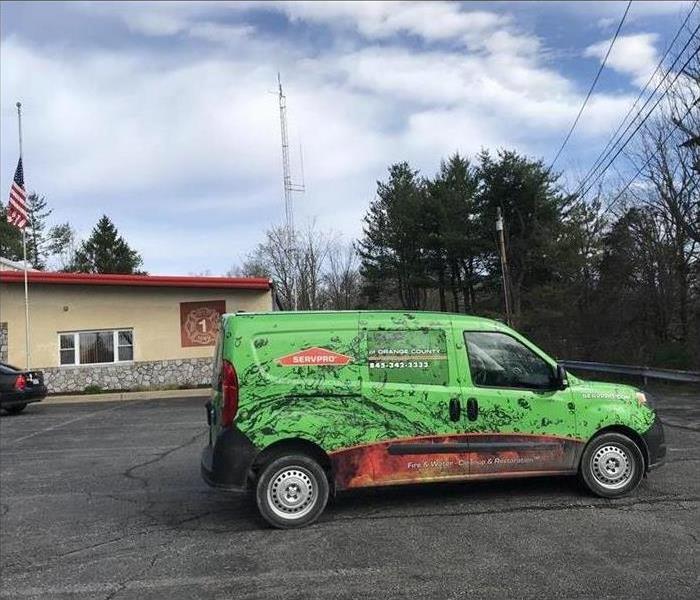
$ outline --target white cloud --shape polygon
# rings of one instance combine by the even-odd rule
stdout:
[[[192,37],[223,45],[237,45],[241,40],[251,38],[256,31],[254,27],[250,25],[225,25],[213,22],[203,22],[192,25],[188,30],[188,34]]]
[[[651,75],[658,62],[659,58],[656,50],[657,34],[649,33],[642,33],[618,37],[606,63],[609,68],[630,76],[637,85],[643,86]],[[597,58],[602,61],[610,45],[610,40],[605,40],[589,46],[584,50],[584,56]]]
[[[490,52],[533,53],[539,49],[540,43],[537,37],[518,31],[512,18],[501,12],[469,9],[457,2],[432,1],[420,2],[403,0],[362,2],[350,1],[293,1],[262,1],[233,2],[140,2],[138,10],[124,10],[122,3],[106,2],[84,4],[92,10],[98,10],[123,20],[132,31],[154,36],[174,35],[191,30],[191,24],[210,12],[223,16],[253,10],[272,11],[282,13],[293,22],[307,22],[344,30],[352,29],[369,40],[384,40],[399,36],[414,36],[428,42],[454,42],[474,50],[482,50]]]
[[[372,39],[381,39],[400,34],[412,34],[429,41],[460,40],[471,44],[479,36],[503,26],[509,22],[509,18],[494,12],[462,10],[460,4],[449,2],[329,2],[322,3],[312,2],[282,2],[274,4],[293,19],[306,20],[321,23],[355,27],[360,34]]]
[[[619,19],[615,17],[601,17],[597,23],[599,28],[603,29],[607,29],[616,25],[619,21]]]
[[[21,89],[26,114],[25,141],[28,186],[47,195],[58,220],[70,219],[86,233],[103,211],[111,215],[129,240],[143,251],[147,269],[156,272],[223,271],[258,241],[266,227],[282,219],[282,193],[278,111],[274,90],[277,69],[282,71],[288,98],[292,154],[296,165],[298,141],[303,140],[307,193],[296,198],[298,222],[316,216],[320,224],[353,236],[359,234],[362,216],[373,195],[376,179],[384,177],[389,163],[405,159],[431,176],[442,157],[457,150],[469,155],[484,147],[508,146],[531,155],[550,154],[573,119],[582,100],[579,88],[541,56],[538,37],[517,31],[508,15],[464,9],[455,4],[357,3],[262,5],[314,24],[355,30],[373,42],[336,44],[324,52],[308,52],[293,39],[265,37],[244,21],[218,20],[211,11],[240,11],[252,5],[166,4],[93,7],[127,23],[132,32],[160,38],[176,35],[178,54],[144,52],[142,47],[70,49],[44,44],[37,47],[16,36],[2,39],[2,186],[5,190],[12,172],[7,157],[16,158],[13,103]],[[609,131],[632,101],[625,95],[594,94],[575,136],[588,142]],[[409,49],[401,38],[408,33],[430,42],[457,42]],[[189,53],[181,50],[196,43]]]
[[[184,30],[187,26],[187,21],[175,15],[160,11],[155,12],[145,11],[141,12],[139,11],[135,12],[127,11],[125,13],[127,26],[133,31],[151,36],[168,36],[177,34]]]
[[[621,17],[624,12],[627,2],[623,0],[613,1],[608,0],[582,1],[563,0],[553,3],[539,3],[544,5],[556,5],[557,10],[562,10],[577,14],[587,19],[607,19],[610,25],[619,23]],[[691,8],[693,0],[664,0],[662,1],[651,1],[633,2],[632,6],[625,22],[634,22],[640,19],[650,17],[683,15]]]

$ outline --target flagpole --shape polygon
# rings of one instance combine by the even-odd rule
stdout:
[[[28,283],[28,270],[27,259],[26,236],[26,223],[22,230],[23,255],[24,261],[24,282],[25,304],[25,337],[26,359],[26,369],[30,370],[30,358],[31,354],[30,347],[30,331],[29,308]],[[22,168],[24,172],[22,137],[22,125],[21,102],[18,101],[16,104],[18,116],[19,150],[20,161],[22,161]],[[25,193],[27,187],[25,179]]]

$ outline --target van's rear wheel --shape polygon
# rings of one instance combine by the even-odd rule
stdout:
[[[256,491],[257,506],[264,519],[274,527],[283,528],[293,528],[305,526],[315,521],[324,510],[329,496],[329,484],[325,471],[315,460],[305,455],[299,454],[283,456],[273,460],[263,467],[257,482]]]
[[[595,437],[588,445],[582,457],[579,472],[580,478],[589,490],[598,496],[610,498],[621,496],[630,492],[637,487],[644,474],[644,459],[640,449],[635,442],[623,434],[612,432]]]

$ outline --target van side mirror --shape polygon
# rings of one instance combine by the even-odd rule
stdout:
[[[558,364],[557,364],[555,369],[555,373],[554,382],[555,389],[564,390],[569,386],[567,373],[564,367]]]

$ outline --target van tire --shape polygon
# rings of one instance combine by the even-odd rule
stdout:
[[[262,466],[256,485],[256,502],[261,516],[273,527],[285,529],[302,527],[313,523],[321,514],[325,508],[329,495],[329,482],[324,470],[316,460],[304,454],[289,454],[274,459]]]
[[[19,404],[10,405],[3,408],[8,412],[8,414],[12,415],[16,415],[20,413],[26,408],[27,404],[25,403],[21,403]]]
[[[607,498],[616,498],[627,494],[634,490],[640,482],[644,474],[645,468],[644,458],[640,449],[634,441],[625,435],[617,432],[611,432],[599,435],[589,442],[582,456],[579,468],[579,479],[584,486],[595,495]]]

